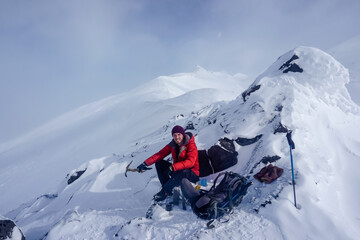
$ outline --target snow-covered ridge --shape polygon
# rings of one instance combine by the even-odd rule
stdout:
[[[356,173],[360,161],[360,130],[356,127],[360,121],[359,107],[351,101],[345,87],[349,79],[347,70],[331,56],[317,49],[300,46],[282,56],[254,81],[247,90],[243,89],[236,94],[237,98],[230,102],[203,103],[204,107],[195,111],[186,111],[183,104],[209,97],[215,90],[201,89],[177,96],[180,91],[170,91],[175,98],[145,102],[147,108],[142,108],[142,119],[131,118],[132,122],[123,123],[127,128],[129,123],[137,128],[125,131],[127,135],[135,135],[124,149],[111,156],[99,157],[94,156],[75,166],[66,178],[58,181],[58,187],[8,213],[9,217],[16,219],[25,232],[32,238],[43,238],[47,233],[47,239],[66,238],[82,239],[95,236],[99,239],[136,239],[144,236],[149,239],[214,239],[235,237],[241,239],[354,239],[360,235],[358,195],[352,186],[360,184],[360,179]],[[172,215],[165,213],[152,220],[144,219],[144,214],[152,196],[160,187],[154,170],[142,174],[132,173],[126,179],[124,175],[125,167],[131,160],[136,165],[168,143],[172,126],[178,124],[187,126],[191,125],[199,148],[207,148],[215,143],[221,136],[235,140],[239,163],[230,169],[246,176],[254,182],[243,202],[231,217],[230,222],[213,230],[205,230],[203,221],[196,218],[192,212],[175,209]],[[297,198],[303,209],[298,210],[293,205],[289,151],[285,135],[286,130],[292,130],[296,148],[293,153],[295,166]],[[272,184],[267,185],[253,180],[253,175],[269,162],[284,169],[283,175]],[[241,145],[242,138],[255,139],[251,145]],[[81,176],[69,185],[69,178],[82,172]],[[107,126],[109,122],[99,118],[98,123]],[[144,119],[155,120],[144,125]]]
[[[246,101],[256,101],[260,110],[265,110],[268,120],[274,115],[274,121],[279,118],[282,125],[294,131],[294,140],[297,145],[295,152],[295,165],[298,170],[298,194],[302,203],[307,205],[303,211],[299,213],[287,207],[284,200],[276,203],[280,210],[276,211],[266,208],[264,212],[265,216],[275,218],[286,232],[295,232],[300,240],[311,236],[318,239],[323,238],[351,239],[360,234],[356,229],[359,224],[356,220],[360,211],[355,202],[356,194],[352,191],[344,190],[355,182],[359,183],[360,177],[355,177],[354,168],[359,166],[360,147],[359,130],[357,126],[360,121],[359,114],[359,108],[350,98],[345,86],[349,81],[348,71],[342,65],[329,55],[317,49],[301,47],[282,55],[263,75],[256,79],[254,83],[249,89],[256,90],[252,92],[248,90],[244,93],[250,93]],[[280,115],[270,114],[267,110],[278,109],[282,109]],[[290,64],[296,64],[295,70],[284,73],[285,70],[291,68]],[[315,220],[315,216],[321,216],[325,218],[320,221]],[[333,230],[328,232],[322,230],[329,227]],[[303,232],[298,231],[297,225],[301,226]],[[288,188],[288,196],[291,200],[291,194]],[[284,220],[295,218],[294,222]],[[254,86],[261,86],[257,91]],[[348,229],[345,233],[342,229]],[[283,154],[287,153],[282,150]]]
[[[63,128],[70,127],[77,123],[82,124],[84,119],[90,118],[94,118],[99,115],[113,111],[120,110],[124,112],[134,109],[133,105],[170,99],[174,98],[193,91],[206,88],[212,90],[212,93],[218,96],[208,97],[208,103],[215,102],[219,100],[230,100],[249,84],[250,78],[243,74],[237,74],[233,76],[225,73],[208,71],[203,68],[198,66],[195,72],[189,73],[180,73],[169,76],[161,76],[143,85],[128,92],[106,98],[83,106],[70,112],[66,113],[43,126],[18,139],[0,145],[0,153],[25,142],[35,138],[50,134],[55,131],[63,131]],[[129,107],[126,109],[120,109],[125,106]]]

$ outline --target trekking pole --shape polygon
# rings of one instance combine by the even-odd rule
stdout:
[[[298,204],[297,206],[296,200],[295,183],[294,176],[293,159],[292,153],[292,149],[295,149],[295,144],[291,138],[292,131],[289,131],[286,135],[288,142],[288,143],[290,147],[290,157],[291,161],[292,177],[292,181],[294,197],[294,206],[299,209],[302,207]]]

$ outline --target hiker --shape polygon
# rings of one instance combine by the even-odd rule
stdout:
[[[153,199],[156,201],[161,201],[165,200],[167,196],[171,196],[174,187],[180,186],[181,180],[185,178],[194,183],[196,183],[199,179],[199,168],[198,153],[193,134],[185,131],[182,127],[177,125],[173,127],[172,132],[173,140],[157,153],[147,159],[137,167],[138,172],[142,172],[149,169],[147,167],[155,163],[155,165],[159,179],[162,186],[161,190],[156,194],[155,194]],[[163,159],[171,153],[173,160],[173,164]]]

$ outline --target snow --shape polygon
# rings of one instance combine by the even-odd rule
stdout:
[[[253,80],[243,74],[231,75],[208,71],[199,66],[194,73],[184,73],[160,77],[132,91],[89,104],[64,115],[21,138],[10,141],[0,146],[0,184],[1,198],[0,213],[16,222],[29,239],[144,239],[358,239],[360,235],[360,208],[357,203],[360,178],[356,171],[360,166],[360,131],[358,127],[360,120],[360,109],[348,92],[347,87],[351,80],[348,70],[330,55],[318,49],[310,47],[298,47],[282,55],[263,73]],[[128,178],[124,176],[126,166],[132,161],[131,167],[135,167],[170,141],[173,125],[186,125],[193,123],[198,149],[207,149],[223,137],[232,139],[261,137],[257,142],[246,146],[236,145],[239,163],[229,169],[248,177],[253,183],[243,201],[226,223],[218,223],[215,229],[206,229],[206,222],[196,217],[189,208],[185,211],[175,205],[172,213],[158,207],[152,220],[144,217],[152,197],[161,187],[154,169],[141,174],[128,172]],[[284,169],[283,175],[271,184],[260,183],[252,177],[264,166],[263,158],[273,156],[280,157],[273,164]],[[294,206],[289,147],[284,133],[275,131],[281,125],[292,131],[296,147],[293,151],[297,202],[303,207],[299,210]],[[301,68],[303,72],[283,71],[293,64]],[[69,185],[68,180],[79,172],[84,173]],[[210,184],[216,174],[206,178]]]
[[[360,48],[360,35],[357,35],[346,41],[332,48],[328,52],[344,65],[345,67],[349,69],[350,77],[350,83],[346,86],[354,102],[356,102],[359,106],[360,102],[359,90],[360,88],[360,54],[359,56]]]
[[[195,72],[186,74],[178,74],[166,77],[160,77],[147,84],[129,92],[110,97],[87,105],[63,115],[42,127],[21,138],[10,141],[0,146],[0,156],[2,167],[0,174],[0,192],[7,192],[0,206],[0,213],[15,207],[24,201],[55,190],[58,183],[63,179],[64,175],[90,159],[112,154],[124,154],[131,152],[134,144],[142,142],[142,138],[154,130],[167,125],[169,120],[194,111],[215,101],[230,100],[245,88],[249,81],[245,75],[239,75],[231,76],[225,73],[209,72],[199,67]],[[186,78],[186,87],[176,92],[174,86],[169,92],[167,87],[159,87],[159,82],[170,84],[181,80]],[[206,89],[199,89],[199,85],[206,86]],[[15,188],[20,191],[11,191]]]

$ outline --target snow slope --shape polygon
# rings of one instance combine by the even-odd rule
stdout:
[[[245,75],[239,74],[232,76],[225,73],[211,72],[199,67],[192,73],[184,73],[160,77],[132,91],[107,98],[87,105],[63,115],[44,126],[20,138],[0,145],[0,193],[7,193],[1,196],[0,213],[5,213],[26,201],[55,190],[60,181],[62,181],[67,173],[92,159],[115,153],[128,153],[133,146],[145,136],[182,114],[188,114],[214,102],[218,101],[231,100],[247,87],[249,80]]]
[[[63,177],[42,184],[42,192],[33,199],[29,196],[23,205],[10,204],[10,200],[16,200],[15,187],[8,182],[0,186],[10,192],[6,207],[2,207],[3,215],[15,220],[29,239],[151,239],[358,239],[360,235],[360,211],[357,201],[359,195],[356,189],[360,182],[360,177],[355,172],[360,166],[360,131],[357,126],[360,121],[359,106],[352,101],[345,86],[349,81],[348,71],[332,57],[318,49],[306,47],[299,47],[284,54],[251,84],[248,89],[237,92],[226,99],[222,95],[217,99],[233,101],[203,102],[192,111],[181,107],[188,100],[194,104],[201,99],[205,101],[216,90],[186,88],[192,81],[182,84],[182,79],[177,79],[178,88],[164,87],[167,92],[151,94],[163,88],[159,85],[153,88],[151,84],[137,92],[142,96],[150,94],[145,106],[132,118],[133,111],[126,112],[131,119],[116,129],[104,130],[111,120],[106,121],[110,114],[99,117],[98,121],[80,121],[68,131],[58,130],[66,137],[76,136],[73,132],[82,127],[84,131],[100,124],[105,128],[99,128],[94,136],[110,134],[112,140],[117,138],[119,129],[130,137],[123,141],[124,146],[118,147],[114,154],[102,155],[92,148],[106,149],[104,140],[92,145],[88,135],[83,137],[89,145],[92,156],[78,160],[73,157],[71,165],[65,158],[73,154],[56,154],[67,168],[49,162],[49,168],[56,168],[56,174]],[[196,141],[199,149],[205,149],[216,143],[221,136],[235,140],[239,163],[229,169],[248,177],[253,183],[248,194],[227,223],[210,230],[205,228],[205,222],[197,218],[190,210],[184,211],[176,207],[171,213],[158,209],[153,220],[145,219],[144,214],[153,194],[161,188],[154,169],[141,174],[129,173],[126,179],[124,173],[126,165],[132,161],[133,168],[169,142],[171,127],[178,124],[195,128],[191,130],[196,136]],[[252,176],[269,162],[284,169],[283,175],[271,184],[259,183]],[[300,210],[294,207],[291,177],[289,147],[284,134],[291,129],[296,148],[293,152],[296,181],[297,201],[303,206]],[[1,161],[8,164],[11,171],[25,166],[7,163],[4,156],[23,152],[24,143],[18,142],[1,147]],[[113,102],[108,99],[99,108],[106,112],[118,109],[106,106]],[[137,95],[129,102],[124,100],[123,105],[134,106],[135,102],[145,99]],[[215,82],[224,82],[224,77],[204,71],[212,76]],[[45,164],[40,167],[42,178],[52,176],[42,171],[49,170]],[[243,145],[241,139],[255,139],[251,145]],[[11,177],[1,170],[1,181],[5,181]],[[84,172],[78,179],[69,184],[69,180],[80,172]],[[57,188],[44,192],[45,186],[53,186],[57,180]],[[92,107],[88,113],[85,106],[83,115],[96,113]],[[34,188],[24,184],[20,190],[27,192],[25,187]],[[6,213],[11,205],[19,207]],[[72,146],[77,146],[79,141],[72,140]],[[216,176],[208,176],[209,183]],[[158,78],[154,84],[163,84]],[[60,125],[53,122],[53,129]],[[159,98],[151,102],[154,96]],[[129,128],[129,123],[136,128]],[[12,181],[17,182],[15,176]]]
[[[304,206],[300,212],[288,204],[293,195],[291,189],[287,188],[282,198],[275,202],[274,209],[265,208],[262,214],[280,225],[285,237],[289,239],[295,236],[299,239],[355,239],[360,236],[359,227],[359,219],[360,209],[357,203],[358,193],[354,190],[360,181],[360,177],[354,172],[359,166],[360,147],[359,142],[359,107],[352,102],[345,86],[349,81],[348,72],[344,67],[328,55],[316,49],[299,48],[286,54],[265,73],[265,77],[256,79],[255,84],[260,84],[264,90],[258,95],[269,96],[281,86],[282,90],[278,90],[277,98],[284,98],[281,116],[281,122],[289,128],[295,130],[294,141],[298,144],[294,155],[297,172],[297,187],[298,201]],[[293,60],[305,71],[291,75],[284,74],[277,76],[278,65],[295,54],[299,56],[299,60]],[[267,104],[272,101],[270,99],[263,102]]]

